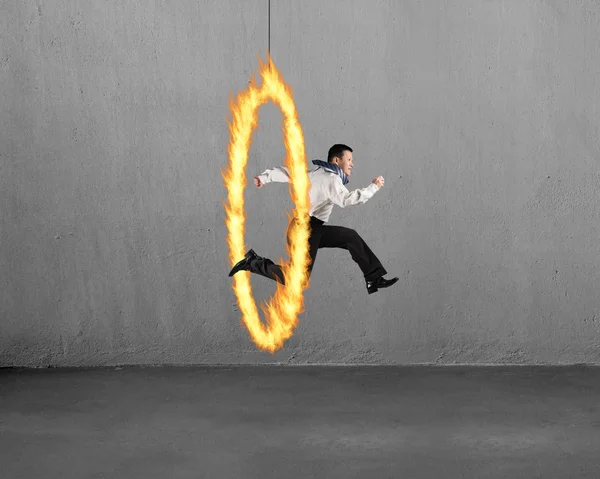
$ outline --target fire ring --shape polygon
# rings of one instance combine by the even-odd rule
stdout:
[[[230,136],[228,148],[229,160],[228,167],[222,174],[227,190],[228,203],[224,203],[228,233],[229,257],[232,266],[244,256],[246,249],[244,237],[246,220],[244,198],[244,191],[247,184],[246,169],[253,133],[258,125],[258,109],[267,102],[272,100],[280,109],[283,115],[283,132],[286,154],[284,163],[291,176],[289,191],[294,204],[293,215],[295,219],[290,230],[290,244],[285,245],[289,260],[281,265],[285,278],[285,286],[276,282],[276,292],[269,302],[260,306],[266,318],[266,326],[260,319],[252,291],[249,272],[241,271],[233,277],[233,287],[242,316],[242,320],[258,349],[272,353],[283,347],[284,342],[291,336],[298,322],[298,315],[304,311],[304,290],[309,286],[308,265],[310,260],[308,240],[310,235],[309,213],[310,209],[309,193],[310,185],[305,157],[304,137],[297,113],[291,89],[285,82],[269,57],[266,63],[259,59],[262,86],[258,87],[253,74],[248,87],[239,93],[235,99],[230,98],[229,107],[232,118],[228,121]]]

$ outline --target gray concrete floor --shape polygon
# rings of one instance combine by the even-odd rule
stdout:
[[[126,368],[94,369],[0,370],[0,475],[3,479],[166,478],[418,478],[600,478],[600,367],[420,367],[328,367]]]

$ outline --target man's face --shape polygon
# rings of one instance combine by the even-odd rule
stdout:
[[[341,158],[335,158],[333,160],[348,177],[352,176],[351,175],[351,171],[353,167],[353,157],[352,152],[347,150],[343,152],[343,153]]]

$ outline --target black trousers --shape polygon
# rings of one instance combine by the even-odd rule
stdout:
[[[311,216],[310,221],[311,232],[309,239],[309,247],[311,260],[308,269],[309,276],[311,274],[317,254],[319,248],[340,248],[349,251],[351,257],[359,266],[364,276],[366,281],[371,281],[388,274],[379,260],[356,231],[346,227],[325,225],[323,221]],[[258,256],[250,264],[251,272],[274,280],[285,285],[284,277],[281,266],[276,264],[270,259]],[[290,245],[289,233],[295,221],[295,217],[291,221],[287,231],[287,240]]]

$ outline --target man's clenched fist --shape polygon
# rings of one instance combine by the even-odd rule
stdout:
[[[380,187],[380,188],[384,186],[384,178],[381,176],[379,176],[373,180],[372,183],[373,183]]]

